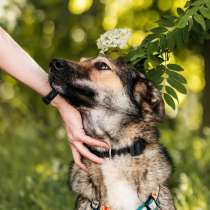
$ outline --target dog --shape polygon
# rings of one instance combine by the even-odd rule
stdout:
[[[79,62],[74,62],[62,59],[53,59],[50,65],[49,80],[52,87],[71,104],[79,110],[82,116],[84,129],[89,136],[96,137],[105,141],[110,147],[109,151],[98,147],[87,146],[90,151],[102,158],[104,158],[104,162],[100,165],[93,162],[85,158],[81,161],[86,165],[88,172],[83,171],[74,163],[69,180],[72,190],[79,194],[77,200],[75,207],[76,210],[144,210],[148,209],[169,210],[174,210],[175,208],[170,190],[167,186],[167,182],[171,174],[172,169],[172,165],[168,154],[164,148],[159,142],[158,132],[156,125],[164,119],[164,104],[160,92],[154,86],[145,76],[135,69],[119,60],[115,60],[103,55],[99,55],[95,58],[83,59]]]

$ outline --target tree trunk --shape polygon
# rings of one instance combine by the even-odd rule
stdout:
[[[203,54],[205,63],[205,80],[206,84],[204,89],[202,98],[203,110],[203,119],[202,128],[206,127],[210,127],[210,40],[206,41],[205,40],[204,46],[204,50]]]

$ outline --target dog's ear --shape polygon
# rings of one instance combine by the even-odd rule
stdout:
[[[137,78],[135,83],[133,87],[133,95],[136,102],[143,110],[143,114],[148,115],[154,120],[159,122],[163,120],[165,113],[164,104],[163,100],[159,91],[152,83],[145,78],[140,75]]]

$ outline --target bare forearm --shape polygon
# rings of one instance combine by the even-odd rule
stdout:
[[[0,26],[0,68],[18,80],[30,87],[38,93],[43,96],[48,94],[52,90],[48,82],[48,75],[19,45],[18,45]],[[101,163],[102,160],[89,152],[83,144],[83,142],[87,144],[105,147],[107,147],[107,145],[101,141],[93,139],[85,135],[84,131],[82,127],[82,122],[80,114],[76,109],[68,104],[62,97],[58,95],[53,100],[50,104],[57,108],[60,113],[65,125],[70,146],[76,163],[84,170],[87,170],[81,160],[80,152],[84,156],[90,159],[95,162]]]
[[[30,87],[41,95],[46,95],[51,89],[51,88],[48,82],[48,76],[46,72],[24,51],[4,30],[0,27],[0,68],[7,72],[8,73],[12,76],[25,84]]]

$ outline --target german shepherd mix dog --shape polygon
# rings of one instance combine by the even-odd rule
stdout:
[[[156,124],[162,120],[164,116],[164,103],[158,90],[140,73],[119,61],[115,61],[100,54],[98,57],[75,62],[59,59],[55,59],[51,62],[50,67],[49,79],[52,87],[58,91],[62,96],[79,110],[82,116],[84,129],[88,135],[101,139],[105,139],[110,146],[110,150],[94,147],[88,147],[90,151],[102,158],[104,158],[104,162],[100,165],[84,158],[83,162],[88,169],[88,173],[83,171],[76,165],[73,166],[72,172],[70,178],[70,183],[72,190],[79,194],[75,209],[78,210],[143,210],[150,209],[173,210],[175,209],[170,191],[167,186],[167,181],[171,173],[171,164],[166,151],[160,144],[158,140],[158,133]]]

